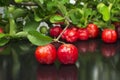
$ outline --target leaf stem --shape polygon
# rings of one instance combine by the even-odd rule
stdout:
[[[69,26],[70,25],[69,21],[66,20],[65,22],[67,23],[66,27],[65,27],[58,37],[55,39],[54,40],[54,41],[58,41],[59,43],[59,40],[62,35]]]

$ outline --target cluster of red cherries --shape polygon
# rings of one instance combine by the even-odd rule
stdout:
[[[98,38],[96,37],[101,36],[102,40],[106,43],[112,43],[116,42],[117,38],[117,34],[116,30],[110,29],[106,29],[100,30],[100,28],[98,28],[98,26],[92,23],[91,23],[89,24],[88,24],[86,28],[80,28],[73,26],[69,26],[69,27],[65,29],[64,27],[64,29],[60,26],[55,26],[51,27],[49,32],[51,37],[57,38],[60,34],[61,34],[60,38],[64,41],[68,42],[64,44],[62,44],[57,48],[52,44],[48,44],[43,46],[39,46],[37,47],[35,52],[35,56],[38,61],[39,62],[43,64],[51,64],[55,62],[57,59],[60,63],[65,64],[73,64],[77,61],[78,57],[78,48],[73,44],[71,44],[79,40],[83,40],[81,41],[87,40],[91,38]]]

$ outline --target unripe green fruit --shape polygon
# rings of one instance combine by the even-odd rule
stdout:
[[[40,32],[44,34],[47,34],[48,32],[48,30],[46,26],[41,26],[40,28]]]

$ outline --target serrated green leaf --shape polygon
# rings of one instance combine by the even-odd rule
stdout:
[[[30,31],[29,30],[28,35],[27,37],[32,44],[39,46],[39,45],[43,45],[51,43],[53,39],[51,37],[47,36],[44,35],[36,31]]]

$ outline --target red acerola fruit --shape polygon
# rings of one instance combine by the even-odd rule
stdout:
[[[49,44],[42,46],[38,46],[35,51],[35,56],[37,61],[42,64],[51,64],[55,62],[57,54],[56,55],[56,50],[55,46],[51,44]]]
[[[53,37],[58,37],[61,32],[62,32],[62,28],[59,26],[55,26],[51,28],[50,29],[50,35]]]
[[[92,24],[88,24],[87,27],[87,28],[89,35],[90,38],[96,38],[97,37],[99,33],[99,29],[97,25],[90,23]]]
[[[75,27],[70,27],[72,28],[67,28],[66,30],[62,35],[62,39],[67,41],[68,42],[73,42],[77,41],[78,37],[77,28]]]
[[[85,28],[81,28],[83,29],[79,28],[78,31],[78,39],[81,40],[88,40],[89,38],[89,34],[87,29]]]
[[[116,42],[117,38],[117,34],[115,30],[109,29],[104,29],[102,32],[102,40],[107,43],[112,43]]]
[[[78,57],[78,51],[77,47],[72,44],[62,44],[58,49],[57,53],[58,57],[58,60],[63,64],[73,64],[77,61]]]

